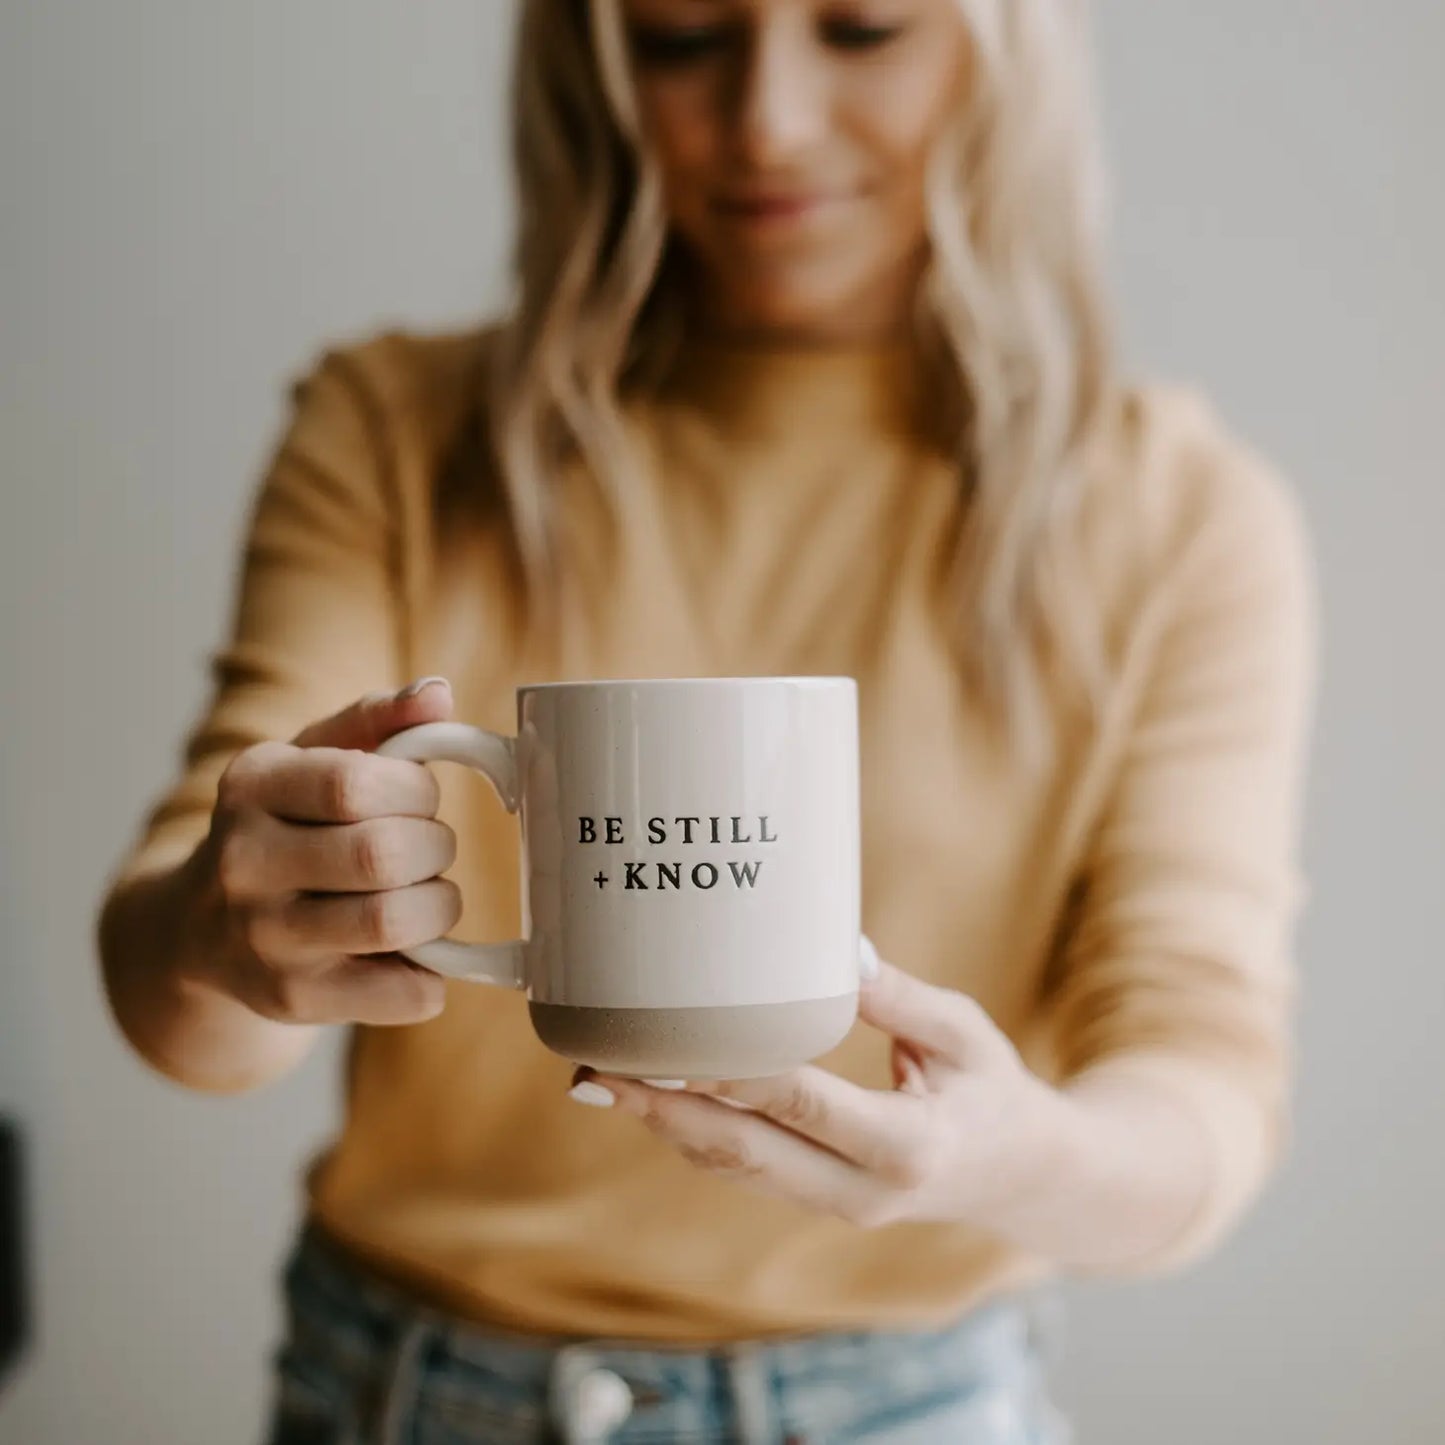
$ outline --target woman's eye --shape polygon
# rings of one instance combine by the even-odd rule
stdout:
[[[906,28],[903,24],[873,25],[853,21],[834,20],[825,22],[822,28],[822,37],[828,45],[841,50],[865,50],[878,48],[899,37]]]
[[[681,66],[707,58],[725,48],[730,38],[728,30],[720,26],[677,27],[636,24],[630,27],[629,38],[635,56],[640,63],[658,67]]]

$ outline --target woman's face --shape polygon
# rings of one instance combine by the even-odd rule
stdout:
[[[622,0],[646,142],[660,166],[671,229],[700,270],[700,298],[709,324],[732,331],[777,333],[810,338],[882,335],[903,325],[926,250],[924,183],[928,153],[967,84],[969,43],[957,0]]]

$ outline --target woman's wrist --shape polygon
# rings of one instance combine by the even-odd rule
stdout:
[[[158,909],[171,933],[163,952],[167,962],[170,983],[179,995],[201,1002],[221,998],[237,1004],[224,985],[229,942],[225,925],[224,902],[209,838],[202,841],[165,881],[165,896]]]
[[[1197,1130],[1174,1099],[1157,1095],[1144,1080],[1099,1069],[1064,1086],[1054,1086],[1031,1074],[1023,1081],[1016,1143],[998,1184],[975,1217],[976,1223],[1025,1249],[1063,1266],[1086,1270],[1133,1266],[1168,1245],[1188,1227],[1208,1185],[1208,1161]]]
[[[1048,1253],[1054,1213],[1060,1212],[1060,1192],[1067,1193],[1081,1174],[1080,1161],[1089,1151],[1096,1124],[1071,1096],[1022,1067],[1016,1077],[1000,1160],[988,1178],[977,1180],[967,1221],[1033,1252]]]
[[[226,988],[228,939],[214,870],[203,842],[193,853],[169,867],[129,880],[115,890],[101,919],[100,937],[104,976],[113,1014],[132,1047],[154,1070],[185,1086],[216,1092],[235,1092],[258,1086],[288,1070],[307,1050],[316,1029],[278,1024],[257,1014]]]

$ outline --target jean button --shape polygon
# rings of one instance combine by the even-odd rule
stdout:
[[[602,1442],[631,1415],[633,1404],[632,1393],[624,1380],[613,1371],[597,1367],[578,1380],[576,1400],[576,1421],[583,1440]]]

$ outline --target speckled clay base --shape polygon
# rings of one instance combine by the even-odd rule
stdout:
[[[641,1078],[697,1080],[760,1077],[783,1073],[829,1051],[847,1035],[856,1017],[857,994],[850,992],[839,996],[798,1002],[666,1009],[579,1007],[532,1002],[529,1006],[533,1025],[544,1044],[568,1060],[607,1072]]]

